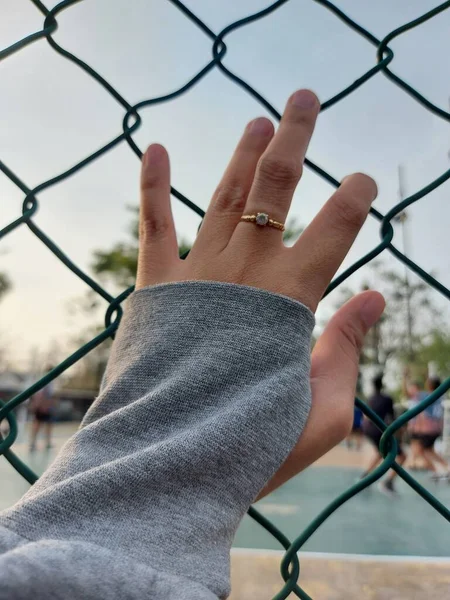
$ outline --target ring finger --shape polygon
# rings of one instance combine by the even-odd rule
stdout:
[[[249,123],[215,192],[205,216],[196,241],[195,247],[205,246],[210,250],[215,248],[219,251],[223,250],[229,242],[233,232],[242,215],[245,203],[254,178],[256,167],[259,159],[269,143],[274,133],[273,125],[267,118],[258,118]]]

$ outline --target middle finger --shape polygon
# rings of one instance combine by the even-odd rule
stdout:
[[[298,90],[289,99],[277,132],[259,161],[254,181],[245,206],[244,214],[251,215],[261,212],[268,214],[271,219],[284,223],[288,213],[294,192],[302,173],[303,164],[306,152],[320,108],[319,102],[314,93],[308,90]],[[260,228],[253,223],[241,223],[235,232],[239,236],[248,236],[250,224],[255,235],[261,233]]]

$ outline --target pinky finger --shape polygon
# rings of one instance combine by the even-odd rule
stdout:
[[[164,282],[171,266],[175,264],[178,258],[178,249],[175,228],[170,203],[170,168],[168,154],[164,147],[158,144],[152,144],[147,150],[142,159],[141,178],[140,188],[141,196],[139,226],[139,250],[138,269],[136,287],[138,289],[146,286]]]
[[[305,230],[291,250],[302,259],[303,278],[308,280],[308,289],[311,295],[311,306],[316,306],[326,288],[347,254],[365,221],[370,209],[371,205],[377,194],[377,187],[374,181],[368,176],[358,173],[346,177],[342,183]]]

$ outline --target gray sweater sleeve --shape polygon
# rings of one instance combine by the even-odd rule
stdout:
[[[131,296],[111,354],[100,395],[87,414],[78,432],[68,441],[52,466],[15,506],[0,514],[0,600],[95,599],[210,600],[227,597],[229,590],[229,551],[237,528],[248,507],[287,456],[303,430],[310,408],[309,369],[310,339],[315,317],[302,304],[285,297],[243,286],[210,282],[183,282],[142,289]]]

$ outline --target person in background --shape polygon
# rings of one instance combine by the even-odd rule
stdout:
[[[443,426],[443,414],[442,399],[438,398],[431,406],[429,406],[414,419],[411,426],[411,438],[414,443],[418,457],[432,473],[432,478],[436,480],[443,479],[448,479],[450,476],[450,469],[449,465],[434,449],[434,445],[438,437],[441,437]],[[438,388],[441,383],[440,378],[433,376],[427,379],[425,386],[426,391],[420,393],[419,398],[422,399],[426,397]],[[436,462],[443,470],[439,472],[436,466]]]
[[[48,449],[52,448],[51,440],[54,412],[56,401],[54,394],[54,382],[50,383],[33,395],[30,402],[30,412],[34,415],[31,427],[30,448],[30,452],[36,451],[36,439],[43,423],[45,427],[46,447]],[[46,369],[47,372],[53,369],[51,366]]]
[[[383,393],[383,375],[379,374],[372,380],[373,388],[373,394],[368,400],[368,406],[388,425],[395,419],[392,397]],[[365,417],[363,423],[363,431],[365,435],[375,447],[377,452],[370,464],[360,478],[363,478],[376,468],[383,458],[380,452],[379,447],[382,433],[371,420]],[[389,495],[395,494],[394,480],[397,474],[394,470],[390,470],[388,477],[384,480],[379,482],[379,490]],[[396,462],[400,465],[404,463],[406,456],[398,440],[397,441],[398,446]]]
[[[3,419],[0,423],[0,433],[3,438],[6,438],[9,432],[9,425],[7,419]]]
[[[418,380],[411,381],[409,368],[405,367],[403,375],[403,383],[402,387],[403,395],[407,400],[407,405],[408,409],[414,408],[419,402],[426,398],[427,394],[423,389],[423,383]],[[410,453],[408,462],[411,469],[416,469],[421,459],[425,464],[425,468],[430,468],[430,463],[423,455],[417,435],[414,431],[415,419],[413,419],[408,422],[407,429],[410,440]]]

